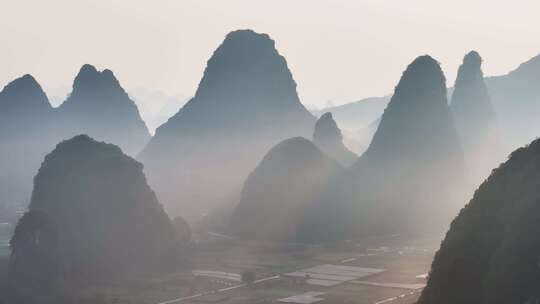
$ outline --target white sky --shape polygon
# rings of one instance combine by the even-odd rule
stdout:
[[[428,53],[440,61],[451,84],[454,80],[456,69],[467,51],[477,49],[485,59],[484,70],[488,75],[505,73],[524,61],[540,53],[540,0],[264,0],[67,0],[0,0],[0,86],[25,73],[32,73],[51,96],[61,88],[68,88],[81,65],[87,63],[113,70],[125,88],[143,87],[160,90],[168,94],[189,96],[194,93],[208,58],[230,30],[249,28],[270,34],[276,42],[279,52],[286,57],[297,83],[300,96],[305,104],[322,106],[331,101],[337,104],[365,97],[390,93],[407,64],[418,55]]]

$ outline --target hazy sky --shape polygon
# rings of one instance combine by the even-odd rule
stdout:
[[[298,86],[300,96],[304,103],[321,106],[330,101],[338,103],[391,92],[407,64],[418,55],[428,53],[440,61],[449,81],[453,83],[458,65],[467,51],[477,49],[484,58],[484,71],[489,75],[505,73],[524,61],[540,53],[540,0],[322,0],[170,0],[47,0],[0,0],[0,86],[25,73],[32,73],[50,95],[61,93],[71,86],[72,79],[82,64],[89,63],[113,70],[125,88],[144,87],[163,91],[167,94],[189,96],[194,93],[208,58],[230,30],[249,28],[270,34],[276,42],[279,52],[286,57]]]

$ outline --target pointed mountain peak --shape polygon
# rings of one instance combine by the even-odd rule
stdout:
[[[483,73],[481,69],[482,59],[478,52],[472,51],[464,56],[463,62],[459,67],[455,85],[456,87],[465,86],[469,86],[473,83],[477,83],[483,80]]]
[[[5,86],[4,91],[4,92],[13,91],[26,90],[41,91],[42,93],[42,88],[32,75],[28,74],[26,74],[14,80]]]
[[[412,63],[408,65],[395,89],[394,94],[383,116],[383,120],[389,110],[393,110],[401,112],[406,111],[414,115],[427,111],[431,111],[432,107],[447,106],[446,93],[446,80],[442,70],[438,62],[427,54],[416,58]],[[438,97],[444,96],[443,99]]]
[[[88,64],[84,64],[80,69],[74,81],[74,86],[79,83],[87,81],[88,79],[92,79],[98,77],[99,73],[97,69],[92,65]]]
[[[250,29],[241,29],[243,30],[238,30],[230,32],[226,37],[223,44],[244,43],[249,43],[251,44],[256,42],[266,44],[269,46],[274,47],[275,43],[268,34],[262,33],[258,33]]]
[[[39,110],[47,110],[52,108],[45,93],[39,84],[32,75],[28,74],[14,80],[5,86],[3,90],[0,93],[0,104],[6,112],[10,110],[19,109],[23,109],[30,111],[29,113]]]
[[[285,58],[279,54],[275,47],[275,42],[266,34],[257,33],[252,30],[238,30],[229,33],[208,61],[203,77],[196,93],[196,97],[210,97],[205,94],[213,94],[212,98],[222,98],[223,95],[230,96],[232,91],[237,91],[235,98],[238,102],[248,102],[252,104],[256,101],[260,103],[266,103],[266,98],[261,100],[260,95],[267,95],[271,89],[274,95],[282,95],[296,99],[299,107],[299,102],[296,91],[296,84],[288,67]]]
[[[480,68],[482,61],[482,59],[478,52],[473,50],[466,54],[463,60],[463,65],[468,65]]]
[[[79,72],[79,75],[88,75],[97,74],[99,73],[95,66],[94,66],[90,64],[84,64],[81,68]]]
[[[313,142],[317,147],[340,163],[344,166],[348,166],[354,163],[357,159],[357,155],[350,151],[343,143],[343,136],[331,113],[327,112],[322,115],[316,122],[313,137]]]
[[[433,76],[437,76],[433,81],[440,81],[442,78],[444,81],[444,75],[440,66],[439,62],[430,56],[428,55],[424,55],[418,57],[409,65],[404,73],[402,80],[416,80],[411,78],[417,78],[415,76],[420,76],[424,75]]]
[[[464,58],[463,63],[459,68],[451,101],[450,106],[453,113],[454,123],[460,137],[462,147],[469,165],[469,172],[475,184],[480,183],[489,173],[494,166],[498,163],[499,155],[498,133],[495,120],[495,115],[489,94],[485,84],[481,67],[482,60],[479,54],[473,51],[467,54]]]
[[[439,62],[429,55],[423,55],[416,57],[410,65],[409,63],[408,69],[412,69],[413,68],[418,69],[421,67],[429,68],[434,69],[440,68],[440,66]]]
[[[314,142],[325,141],[332,141],[341,142],[343,138],[341,132],[332,116],[331,112],[326,112],[318,119],[315,125],[315,129],[313,137]]]
[[[71,126],[69,136],[81,133],[87,134],[96,139],[117,144],[127,153],[131,155],[138,153],[143,145],[147,143],[150,135],[146,126],[142,119],[135,103],[127,94],[111,70],[107,69],[100,71],[90,64],[84,64],[74,80],[72,92],[66,100],[59,108],[59,113]]]
[[[101,72],[97,70],[94,66],[89,64],[84,64],[81,68],[79,72],[75,78],[73,85],[73,90],[84,89],[86,88],[94,90],[96,86],[103,87],[113,87],[120,88],[120,85],[118,81],[111,70],[106,69]]]
[[[296,84],[284,58],[276,49],[273,41],[267,34],[260,34],[250,30],[239,30],[228,34],[209,59],[194,97],[171,118],[157,129],[155,135],[140,156],[147,165],[147,171],[151,177],[159,181],[158,192],[163,193],[165,204],[181,211],[179,201],[191,202],[195,198],[202,203],[196,207],[202,211],[225,203],[224,196],[232,202],[247,174],[257,163],[268,149],[281,140],[295,136],[311,137],[316,119],[300,102],[296,89]],[[194,167],[199,163],[209,163],[218,160],[226,164],[228,168],[235,168],[236,176],[228,179],[226,184],[219,181],[214,177],[227,174],[228,169],[221,166],[213,166],[204,172]],[[198,178],[205,187],[191,187],[177,168],[200,171]],[[164,173],[172,178],[163,179]],[[174,151],[187,151],[181,155]],[[210,193],[204,189],[215,189]],[[238,155],[238,150],[242,150],[242,155]],[[195,208],[185,206],[191,210]]]
[[[455,111],[460,109],[455,109],[456,104],[463,103],[465,107],[461,110],[464,112],[471,112],[470,103],[483,104],[486,110],[491,107],[486,87],[484,83],[482,68],[481,70],[482,59],[478,52],[472,51],[464,56],[463,62],[459,67],[451,103],[451,104]]]
[[[436,163],[446,158],[456,158],[461,162],[461,150],[448,104],[445,77],[438,62],[430,56],[425,55],[417,58],[407,67],[400,80],[389,103],[382,116],[380,123],[369,147],[362,157],[359,163],[364,164],[371,162],[370,158],[386,158],[396,162],[406,159],[403,164],[412,161],[424,162],[428,167],[431,162]],[[414,144],[421,141],[422,145]]]
[[[401,78],[396,88],[395,89],[394,96],[401,96],[405,98],[398,98],[401,100],[409,100],[410,102],[423,100],[428,102],[432,102],[431,98],[427,98],[434,94],[439,95],[445,93],[446,89],[446,79],[438,62],[427,54],[416,58],[406,69]],[[412,98],[415,96],[420,98]],[[389,105],[392,105],[392,100]]]

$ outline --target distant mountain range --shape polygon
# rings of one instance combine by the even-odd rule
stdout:
[[[527,144],[540,135],[540,87],[540,54],[523,63],[519,67],[505,75],[485,77],[485,81],[498,122],[501,133],[501,143],[507,154],[516,148]],[[367,98],[337,106],[329,107],[313,111],[314,115],[319,116],[327,112],[331,112],[345,135],[345,140],[354,151],[361,154],[366,149],[370,142],[382,113],[390,100],[390,96]],[[450,87],[448,92],[450,98],[454,88]]]
[[[505,75],[491,77],[487,77],[485,81],[496,113],[502,134],[502,139],[508,152],[525,145],[529,143],[540,135],[540,54],[524,63],[514,70]]]
[[[231,209],[240,199],[241,190],[248,176],[271,148],[286,139],[298,137],[311,138],[319,151],[346,167],[352,164],[357,172],[392,172],[390,179],[416,175],[420,171],[433,173],[434,168],[447,168],[446,160],[452,158],[448,170],[455,179],[463,180],[458,172],[462,166],[457,155],[469,128],[466,121],[478,121],[481,115],[491,112],[491,123],[499,125],[502,155],[515,147],[526,144],[540,133],[540,90],[538,84],[540,77],[540,56],[533,58],[506,75],[482,79],[479,60],[473,61],[471,73],[459,75],[454,94],[429,82],[441,78],[438,72],[431,73],[432,79],[419,76],[416,91],[402,88],[392,96],[371,98],[310,113],[299,100],[295,82],[284,57],[279,54],[272,39],[267,35],[248,30],[239,30],[228,34],[209,60],[194,97],[185,104],[179,99],[149,90],[134,90],[132,94],[142,105],[157,104],[141,111],[110,70],[99,71],[91,65],[84,65],[74,80],[71,94],[56,108],[52,107],[40,86],[32,76],[26,75],[7,85],[0,93],[0,151],[5,156],[0,161],[0,171],[9,173],[0,176],[0,190],[6,193],[1,199],[8,201],[28,202],[32,179],[44,156],[60,141],[79,134],[87,134],[99,140],[116,144],[128,155],[135,156],[143,163],[150,182],[170,213],[195,219],[207,216],[209,211],[226,206]],[[472,113],[467,107],[472,99],[484,102],[491,101],[493,111],[484,106],[471,117],[464,117]],[[457,125],[447,121],[448,95],[456,102],[451,118]],[[153,138],[140,113],[152,121],[153,126],[160,124]],[[432,97],[423,91],[428,83],[435,88]],[[461,138],[457,142],[452,134],[451,128],[457,128]],[[460,110],[458,104],[461,99],[466,108]],[[403,167],[413,163],[418,170]],[[423,68],[439,70],[427,63]],[[416,181],[427,179],[422,172]],[[410,82],[404,73],[403,81]],[[419,132],[423,127],[431,130]]]

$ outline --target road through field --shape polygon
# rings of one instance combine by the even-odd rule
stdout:
[[[155,304],[171,304],[178,303],[183,301],[192,299],[204,296],[204,295],[215,294],[232,290],[244,287],[247,285],[245,284],[240,284],[234,286],[220,289],[213,291],[206,292],[184,297],[182,297],[165,301],[157,303]],[[269,277],[257,280],[254,281],[253,284],[257,284],[271,280],[277,279],[280,277],[276,275],[276,276]]]

